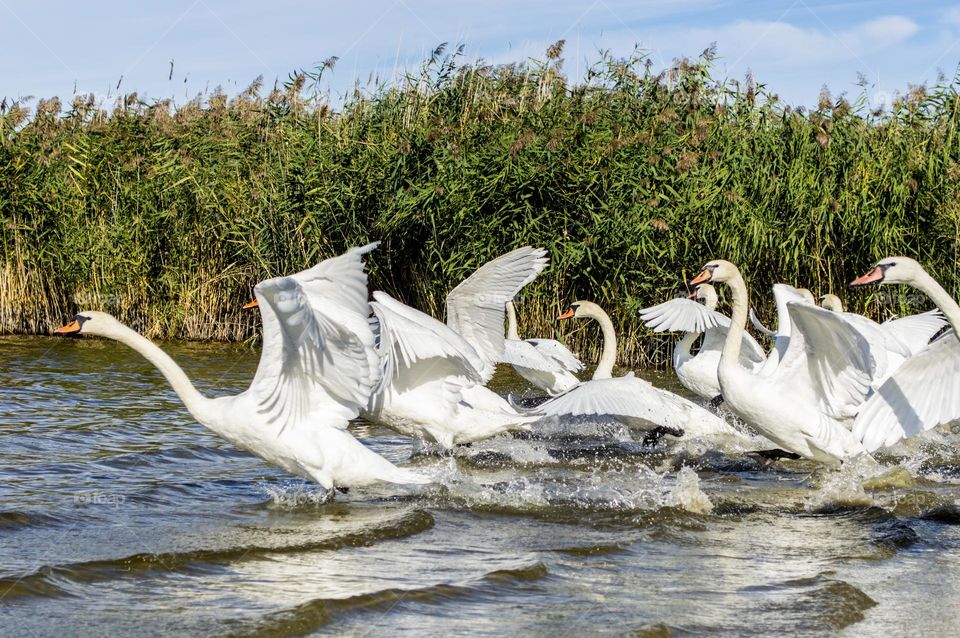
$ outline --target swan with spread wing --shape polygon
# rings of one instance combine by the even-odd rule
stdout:
[[[378,376],[372,355],[375,340],[364,315],[355,312],[366,305],[367,289],[362,257],[376,245],[369,245],[328,260],[294,277],[281,277],[263,281],[255,287],[257,302],[263,321],[263,345],[259,366],[249,389],[237,395],[215,398],[204,397],[193,385],[182,369],[160,348],[107,313],[84,310],[56,334],[94,335],[119,341],[142,355],[163,374],[194,419],[231,443],[295,475],[314,481],[326,488],[360,486],[379,482],[426,483],[430,480],[410,470],[396,466],[361,443],[347,431],[348,421],[357,416],[368,400]],[[308,288],[318,302],[314,308],[308,300]]]
[[[376,292],[370,305],[374,313],[380,363],[380,380],[364,413],[364,417],[408,435],[435,441],[445,448],[486,439],[508,429],[524,428],[535,419],[518,413],[505,399],[485,386],[495,372],[497,363],[502,360],[505,340],[503,326],[505,304],[546,267],[545,250],[524,246],[490,261],[457,286],[446,298],[447,320],[446,324],[395,299],[383,292]]]
[[[684,398],[656,387],[630,372],[620,377],[612,377],[617,348],[615,328],[608,315],[597,304],[587,301],[576,301],[558,319],[583,318],[595,319],[600,325],[603,339],[601,358],[591,380],[582,382],[567,392],[540,405],[532,413],[548,417],[578,416],[587,417],[609,417],[628,425],[678,436],[692,437],[719,434],[739,436],[737,431],[711,412]]]
[[[689,284],[725,283],[731,291],[733,309],[731,323],[725,339],[718,370],[719,383],[726,404],[752,428],[787,451],[828,464],[835,464],[865,453],[865,449],[848,428],[870,391],[874,365],[869,344],[861,334],[842,318],[803,299],[785,303],[791,329],[786,346],[773,363],[769,359],[759,371],[746,368],[740,361],[749,304],[747,288],[739,269],[729,261],[716,260],[708,263]]]
[[[673,352],[673,365],[680,382],[687,388],[702,397],[713,400],[721,395],[717,373],[723,344],[730,324],[730,319],[716,311],[718,296],[714,287],[709,284],[699,284],[687,298],[676,298],[640,311],[641,319],[656,332],[679,331],[686,333],[677,343]],[[748,334],[744,333],[740,358],[743,365],[752,370],[758,369],[766,359],[766,354],[757,342]],[[691,353],[693,345],[702,334],[703,340],[696,354]]]

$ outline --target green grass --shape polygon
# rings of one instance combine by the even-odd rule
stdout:
[[[672,338],[654,337],[636,319],[637,309],[675,295],[707,259],[723,257],[741,265],[763,315],[770,318],[769,287],[778,280],[844,296],[853,308],[879,317],[911,308],[881,304],[875,292],[846,293],[845,283],[888,253],[916,256],[948,289],[956,294],[960,213],[960,153],[957,80],[909,92],[888,114],[870,113],[862,97],[853,103],[824,94],[816,111],[785,107],[762,85],[711,78],[711,51],[656,74],[642,57],[599,60],[583,82],[571,83],[562,73],[561,47],[553,47],[543,62],[497,67],[468,64],[438,49],[418,73],[396,84],[356,92],[336,111],[309,89],[315,74],[293,74],[290,84],[268,93],[257,82],[234,99],[215,93],[175,109],[168,102],[144,103],[131,94],[108,113],[81,95],[66,109],[53,99],[28,107],[5,100],[0,118],[0,332],[46,332],[80,309],[105,309],[152,337],[233,340],[256,334],[257,318],[240,310],[258,279],[299,270],[352,245],[383,240],[371,261],[373,285],[431,313],[441,314],[446,291],[483,262],[521,244],[547,247],[552,266],[518,301],[521,333],[530,336],[573,330],[574,346],[595,353],[596,332],[554,323],[556,312],[575,298],[595,300],[608,309],[620,331],[622,362],[637,365],[666,362]]]

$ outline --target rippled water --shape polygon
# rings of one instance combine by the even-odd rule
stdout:
[[[504,436],[440,457],[383,428],[357,423],[351,430],[363,441],[396,462],[413,465],[436,478],[435,486],[356,489],[327,503],[321,489],[263,464],[195,424],[155,369],[117,344],[94,340],[0,338],[0,636],[200,635],[269,636],[313,635],[638,635],[832,633],[851,635],[956,633],[960,600],[960,434],[938,431],[881,459],[881,468],[850,467],[832,472],[801,461],[767,465],[737,450],[716,451],[701,442],[642,447],[642,435],[618,427],[581,425],[522,438]],[[207,394],[224,394],[244,389],[255,371],[258,353],[239,346],[165,345]],[[517,378],[502,370],[495,389],[514,390]],[[662,385],[674,384],[666,374],[647,377]]]

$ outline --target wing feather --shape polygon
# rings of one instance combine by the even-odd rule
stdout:
[[[491,378],[503,353],[505,339],[503,325],[504,321],[505,303],[515,297],[517,293],[543,270],[547,263],[545,250],[527,246],[512,251],[485,264],[451,291],[446,299],[447,325],[459,334],[472,346],[483,362],[481,369],[484,383]]]
[[[952,330],[939,338],[923,351],[909,359],[892,374],[868,400],[854,422],[853,432],[867,450],[871,452],[940,425],[960,419],[960,338]]]

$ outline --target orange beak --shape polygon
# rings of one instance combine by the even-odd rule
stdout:
[[[712,274],[709,270],[705,269],[692,280],[690,281],[690,285],[693,286],[710,281],[712,278]]]
[[[849,285],[852,287],[865,285],[882,282],[884,278],[884,272],[880,267],[876,267],[866,274],[852,281]]]
[[[53,334],[60,335],[66,335],[79,333],[81,329],[80,322],[75,320],[68,324],[56,330],[55,330]]]
[[[697,299],[697,295],[698,291],[695,289],[688,294],[688,299],[695,300]]]
[[[558,316],[558,320],[563,320],[568,319],[573,317],[576,311],[572,308],[568,308],[565,312]]]
[[[248,309],[255,308],[259,306],[259,301],[255,299],[254,300],[246,304],[241,308],[244,309]]]

